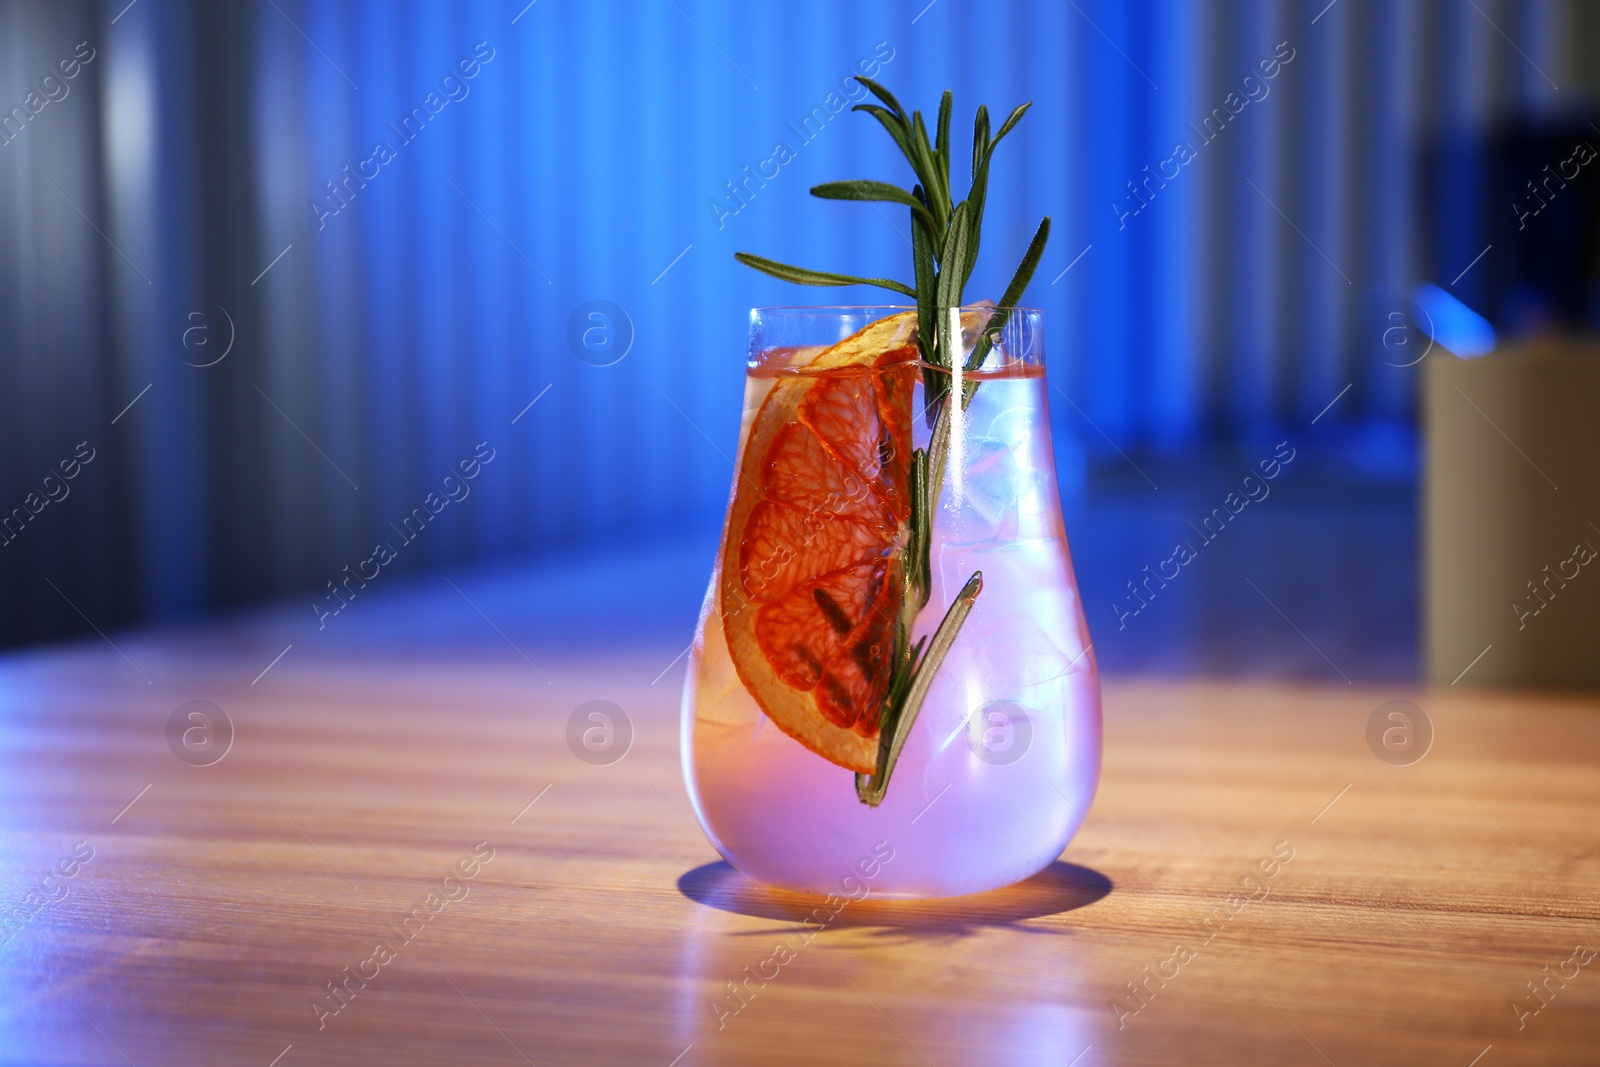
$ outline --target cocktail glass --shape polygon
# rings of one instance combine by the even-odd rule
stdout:
[[[862,482],[887,499],[911,464],[894,453],[884,426],[859,427],[866,440],[851,440],[834,424],[819,432],[829,468],[833,495],[804,506],[783,543],[732,543],[737,530],[730,524],[711,579],[686,679],[682,708],[682,759],[688,790],[701,825],[719,852],[746,876],[765,884],[808,893],[903,898],[950,896],[997,888],[1028,877],[1054,862],[1084,820],[1097,786],[1101,754],[1101,714],[1097,670],[1068,549],[1053,458],[1040,312],[986,307],[960,309],[963,345],[957,373],[917,361],[915,309],[885,307],[769,308],[752,310],[744,411],[729,520],[749,515],[749,502],[782,492],[785,459],[806,449],[775,447],[771,413],[788,414],[793,435],[806,420],[776,400],[825,381],[834,394],[886,397],[901,386],[911,391],[909,444],[927,454],[939,416],[948,420],[945,462],[927,550],[928,599],[909,634],[927,642],[957,599],[982,582],[907,731],[880,800],[864,803],[856,772],[823,756],[773,721],[729,647],[730,632],[805,684],[831,685],[818,637],[790,650],[784,620],[816,602],[818,618],[837,623],[844,640],[870,626],[871,603],[853,612],[827,581],[826,545],[837,544]],[[891,323],[912,341],[868,366],[818,368],[842,342]],[[915,564],[903,523],[894,537],[892,508],[861,528],[884,535],[861,551],[883,557],[887,582]],[[883,668],[885,629],[834,656],[841,677]],[[744,594],[772,579],[785,590],[783,603]],[[977,339],[987,334],[980,364],[969,366]],[[755,440],[766,451],[755,461],[745,454]]]

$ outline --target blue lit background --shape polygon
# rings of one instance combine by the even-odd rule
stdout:
[[[863,60],[909,105],[933,111],[942,88],[955,90],[958,146],[980,101],[1000,116],[1025,99],[1035,106],[998,155],[974,294],[998,294],[1042,214],[1056,229],[1027,301],[1046,311],[1050,374],[1067,398],[1052,411],[1085,595],[1094,605],[1171,538],[1151,516],[1209,509],[1235,462],[1290,436],[1339,484],[1300,509],[1324,519],[1383,500],[1363,529],[1387,551],[1368,579],[1406,588],[1383,601],[1396,634],[1414,624],[1415,370],[1402,358],[1424,282],[1494,320],[1515,282],[1503,260],[1460,273],[1505,222],[1484,140],[1497,123],[1571,122],[1595,95],[1600,17],[1582,4],[1052,2],[747,5],[708,0],[395,2],[108,0],[0,9],[0,109],[16,106],[83,40],[95,50],[65,96],[26,120],[0,153],[0,507],[13,508],[81,440],[98,450],[68,499],[49,506],[0,551],[1,640],[13,642],[315,591],[359,560],[484,440],[496,451],[470,495],[404,551],[401,570],[483,561],[565,562],[686,542],[700,568],[727,494],[742,382],[747,308],[771,303],[882,302],[877,290],[798,290],[735,265],[738,249],[825,269],[909,276],[903,213],[809,198],[811,184],[853,176],[905,181],[905,168],[876,122],[832,107]],[[613,366],[568,341],[574,311],[595,300],[623,309],[611,324],[632,344]],[[1153,639],[1205,627],[1205,590],[1147,634]],[[329,190],[382,142],[395,156],[349,184],[336,214]],[[433,92],[443,104],[409,144],[392,130]],[[1261,544],[1292,553],[1299,529],[1260,524]],[[762,184],[747,180],[781,141],[794,155]],[[1184,141],[1195,158],[1132,194]],[[1214,112],[1229,119],[1209,143],[1199,131]],[[444,84],[476,51],[474,77]],[[1306,537],[1341,538],[1325,521]]]

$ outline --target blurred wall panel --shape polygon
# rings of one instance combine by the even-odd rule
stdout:
[[[1335,434],[1413,422],[1417,371],[1385,360],[1383,311],[1419,280],[1449,283],[1484,246],[1482,167],[1473,140],[1500,118],[1578,112],[1594,99],[1600,16],[1577,0],[1386,3],[1247,0],[979,4],[976,0],[754,6],[711,0],[622,2],[357,0],[68,0],[0,5],[0,109],[14,117],[0,150],[0,514],[16,516],[0,547],[0,644],[287,594],[321,595],[388,543],[396,556],[383,573],[485,556],[623,546],[715,523],[731,477],[749,305],[881,301],[878,292],[798,290],[735,266],[736,249],[830,269],[905,274],[909,248],[903,211],[811,200],[811,184],[851,176],[904,180],[904,169],[874,122],[847,109],[861,93],[848,76],[865,69],[925,110],[954,88],[959,144],[981,100],[999,117],[1027,98],[1035,108],[1001,152],[973,297],[998,293],[1042,214],[1057,228],[1029,298],[1047,312],[1062,448],[1171,450],[1271,433]],[[65,95],[29,113],[29,93],[81,48],[90,49]],[[61,500],[28,510],[82,441],[95,450]],[[1423,142],[1446,164],[1419,178]],[[1451,290],[1472,304],[1487,271]]]
[[[0,4],[0,402],[0,638],[0,642],[85,629],[85,618],[127,618],[136,593],[138,556],[127,525],[134,510],[131,482],[140,464],[113,418],[133,394],[120,370],[110,304],[122,271],[144,288],[151,283],[110,245],[99,94],[108,55],[92,5]]]

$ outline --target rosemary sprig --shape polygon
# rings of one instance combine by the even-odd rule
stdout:
[[[963,358],[959,309],[978,256],[993,151],[1032,105],[1017,106],[991,138],[988,110],[980,105],[975,115],[968,197],[952,203],[950,126],[954,98],[948,90],[942,95],[932,140],[920,110],[908,114],[890,90],[863,76],[856,79],[882,103],[854,106],[880,121],[910,165],[917,182],[908,190],[884,182],[864,179],[824,183],[810,189],[818,198],[900,204],[910,211],[914,286],[887,278],[870,278],[804,269],[745,253],[735,253],[740,263],[787,281],[818,286],[871,285],[913,298],[917,305],[917,342],[923,366],[924,418],[931,432],[927,449],[914,449],[910,466],[908,540],[903,559],[903,598],[896,626],[889,687],[881,717],[878,763],[873,775],[856,775],[857,796],[868,805],[880,804],[903,745],[938,669],[982,589],[981,573],[972,574],[931,637],[911,642],[916,619],[930,598],[932,530],[948,455],[951,424],[947,412],[953,374],[979,370],[1036,270],[1049,236],[1050,218],[1044,217],[1000,302],[982,328],[969,355]],[[978,381],[963,376],[960,403],[965,409],[979,385]]]
[[[927,646],[927,652],[905,691],[885,709],[895,717],[892,723],[886,721],[881,731],[877,766],[873,775],[856,774],[857,796],[865,803],[875,807],[883,799],[892,772],[935,674],[982,589],[982,574],[980,570],[972,575],[951,605]],[[920,650],[927,638],[916,646]]]
[[[787,265],[744,253],[736,253],[736,258],[744,264],[787,281],[818,286],[841,286],[859,284],[873,285],[913,297],[917,295],[912,288],[891,279],[869,278],[817,271]]]

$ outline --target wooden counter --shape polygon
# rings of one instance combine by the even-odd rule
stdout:
[[[721,864],[692,820],[678,765],[679,647],[654,644],[585,655],[482,634],[477,645],[318,645],[293,626],[226,624],[199,632],[120,636],[0,659],[0,904],[29,916],[0,949],[0,1062],[22,1064],[611,1064],[805,1063],[900,1064],[1439,1064],[1452,1066],[1600,1062],[1600,961],[1572,963],[1575,945],[1600,945],[1600,701],[1573,697],[1208,683],[1108,682],[1106,774],[1091,821],[1050,871],[1006,892],[921,905],[853,904],[808,942],[797,921],[814,903],[764,892]],[[1437,733],[1430,753],[1414,766],[1388,766],[1367,747],[1368,715],[1397,696],[1424,706]],[[619,763],[591,767],[567,748],[567,716],[589,699],[609,699],[627,711],[637,736]],[[224,706],[237,734],[226,756],[209,767],[181,763],[166,742],[168,716],[192,698]],[[783,943],[794,955],[734,1012],[727,987],[761,968]],[[1226,898],[1273,848],[1293,856],[1230,912]],[[1561,970],[1539,1014],[1526,986]],[[336,1001],[326,984],[358,972],[373,976]],[[396,929],[419,907],[425,915],[408,941]],[[387,963],[372,962],[377,942],[395,946]]]

